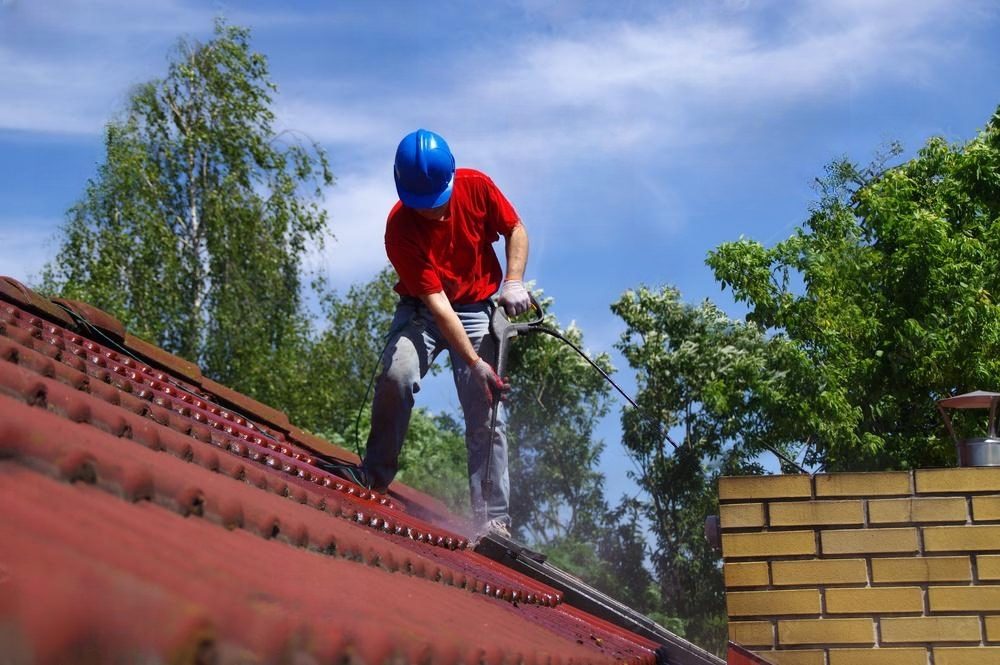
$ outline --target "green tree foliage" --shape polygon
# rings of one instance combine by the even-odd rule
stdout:
[[[719,559],[704,537],[704,518],[717,512],[716,480],[722,474],[761,472],[758,460],[764,445],[787,450],[793,449],[799,435],[795,427],[795,389],[801,369],[796,350],[781,338],[766,338],[757,326],[732,320],[708,301],[696,307],[683,302],[676,288],[642,289],[627,292],[611,308],[626,323],[626,330],[617,346],[637,375],[639,408],[626,411],[623,417],[624,443],[638,470],[631,474],[643,493],[632,506],[643,518],[656,542],[650,554],[662,614],[678,619],[688,637],[709,648],[721,649],[725,642],[724,592]]]
[[[58,255],[45,271],[43,289],[92,303],[117,316],[130,331],[199,364],[206,374],[280,407],[297,372],[308,327],[301,300],[300,263],[306,245],[323,241],[327,213],[318,205],[322,188],[333,183],[324,151],[314,144],[303,145],[275,132],[271,96],[275,91],[264,56],[250,50],[248,30],[216,22],[214,39],[202,44],[182,40],[164,78],[137,86],[122,117],[106,125],[106,158],[78,203],[69,211]]]
[[[811,459],[831,469],[903,468],[954,463],[953,450],[944,439],[934,403],[942,397],[974,389],[1000,390],[1000,205],[1000,111],[974,139],[963,145],[952,145],[939,138],[930,139],[915,158],[889,169],[881,159],[864,170],[845,160],[835,162],[819,185],[820,197],[804,226],[770,249],[748,238],[722,245],[708,257],[717,279],[750,307],[749,319],[787,339],[807,360],[815,381],[802,391],[799,414],[814,446]]]
[[[645,566],[640,527],[624,522],[625,511],[611,512],[604,496],[604,477],[597,469],[604,447],[594,431],[600,419],[608,413],[610,385],[566,343],[541,333],[516,336],[510,346],[509,367],[512,389],[508,399],[508,435],[511,459],[511,510],[514,527],[520,537],[545,553],[553,564],[572,573],[614,597],[638,608],[650,585],[651,577]],[[563,329],[555,317],[547,313],[543,325],[558,331],[579,349],[584,346],[582,331],[573,324]],[[607,372],[613,371],[607,353],[592,359]],[[554,300],[547,298],[542,301],[543,309],[550,310]]]
[[[464,426],[456,416],[446,413],[433,414],[422,408],[415,408],[400,457],[400,471],[396,479],[443,500],[456,514],[471,516],[467,468],[467,455],[464,436]]]
[[[514,526],[520,536],[547,555],[550,562],[636,609],[669,622],[657,613],[660,607],[658,592],[646,563],[647,554],[640,512],[628,501],[611,510],[604,496],[604,478],[598,469],[603,443],[594,436],[597,424],[609,411],[610,384],[585,360],[563,341],[540,333],[517,336],[511,341],[508,372],[513,386],[508,401],[509,412],[508,431],[511,459],[511,509]],[[573,324],[563,329],[555,317],[547,314],[543,324],[559,332],[578,348],[584,347],[583,332]],[[613,371],[607,353],[592,358],[606,373]],[[552,298],[543,299],[543,309],[551,310]]]
[[[508,374],[513,388],[508,397],[508,432],[511,460],[512,518],[517,529],[536,544],[546,544],[568,537],[592,540],[606,510],[603,494],[603,476],[596,469],[604,445],[593,437],[596,424],[608,411],[609,386],[590,365],[567,345],[553,337],[537,333],[514,337],[510,345]],[[544,325],[557,330],[579,348],[583,343],[582,331],[572,325],[563,330],[552,315],[546,315]],[[610,360],[605,353],[594,360],[607,371],[611,371]],[[553,300],[547,297],[542,304],[545,309],[551,308]]]
[[[364,397],[378,365],[380,354],[390,327],[397,297],[392,288],[396,279],[392,268],[385,268],[367,282],[353,285],[343,295],[327,289],[324,283],[315,284],[320,296],[320,307],[324,315],[324,327],[312,340],[305,376],[310,389],[302,394],[296,410],[288,415],[304,426],[343,440],[352,450],[358,437],[364,438],[366,430],[361,428],[356,433],[357,413],[365,406]]]

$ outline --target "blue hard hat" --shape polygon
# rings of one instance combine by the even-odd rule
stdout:
[[[394,169],[394,176],[399,199],[407,206],[420,209],[435,208],[447,202],[451,196],[455,171],[455,160],[445,139],[434,132],[422,128],[404,137],[397,148]]]

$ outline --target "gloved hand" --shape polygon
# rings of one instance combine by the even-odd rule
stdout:
[[[502,286],[499,298],[499,304],[503,306],[508,316],[511,317],[519,315],[527,311],[531,308],[531,301],[528,293],[521,280],[505,280]]]
[[[478,358],[476,362],[471,366],[471,380],[481,387],[487,398],[488,403],[492,404],[495,398],[502,399],[504,393],[510,390],[510,385],[503,380],[494,370],[491,365],[481,358]]]

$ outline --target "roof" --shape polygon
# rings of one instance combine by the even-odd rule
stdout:
[[[397,483],[389,495],[375,494],[323,471],[317,460],[357,461],[357,457],[293,426],[283,414],[202,376],[197,366],[128,334],[117,320],[85,303],[44,299],[12,278],[0,278],[0,585],[0,652],[14,655],[14,662],[293,663],[398,661],[436,663],[523,661],[527,663],[608,662],[655,663],[659,643],[564,603],[564,593],[475,552],[460,521],[435,499]]]

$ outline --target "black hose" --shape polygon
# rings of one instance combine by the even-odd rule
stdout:
[[[668,434],[662,431],[663,424],[658,418],[654,418],[642,410],[635,400],[622,389],[603,369],[572,342],[556,330],[540,326],[533,326],[530,330],[544,333],[556,338],[566,344],[591,365],[609,383],[617,390],[642,417],[655,423],[664,439],[676,450],[681,447],[672,440]],[[809,475],[809,472],[793,460],[770,445],[762,443],[760,445],[772,453],[787,464],[797,469],[804,474]]]

